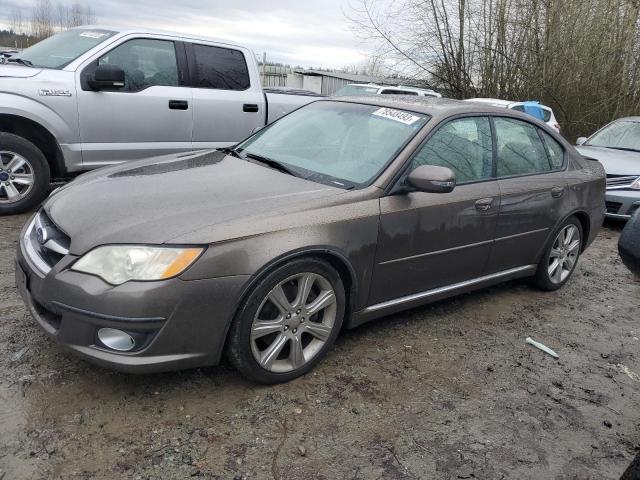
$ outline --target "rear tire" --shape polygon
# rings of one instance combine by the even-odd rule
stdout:
[[[333,344],[342,326],[346,304],[344,286],[338,273],[329,265],[320,259],[310,258],[301,258],[278,267],[257,282],[239,308],[231,326],[227,346],[227,356],[236,369],[244,376],[259,383],[270,384],[286,382],[305,374],[321,361]]]
[[[0,137],[0,215],[11,215],[29,211],[41,203],[48,196],[50,185],[50,168],[42,151],[31,142],[17,135],[1,132]]]
[[[544,251],[533,280],[534,285],[545,291],[554,291],[562,287],[571,277],[576,267],[583,245],[583,230],[580,222],[574,215],[563,222],[553,233],[550,241]]]

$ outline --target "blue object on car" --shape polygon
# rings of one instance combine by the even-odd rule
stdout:
[[[544,112],[540,105],[538,101],[528,101],[524,103],[524,112],[532,116],[533,116],[539,120],[544,121]]]

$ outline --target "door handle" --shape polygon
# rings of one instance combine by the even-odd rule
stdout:
[[[492,204],[494,199],[491,197],[487,197],[489,198],[484,198],[480,199],[475,202],[475,209],[481,212],[485,212],[491,209],[492,208]]]
[[[243,111],[249,113],[255,113],[259,111],[259,106],[256,104],[244,104],[243,107]]]
[[[565,188],[561,186],[556,186],[551,189],[551,193],[552,197],[557,198],[559,198],[563,196]]]
[[[187,110],[188,108],[188,101],[184,100],[169,100],[168,104],[169,108],[169,109],[176,110]]]

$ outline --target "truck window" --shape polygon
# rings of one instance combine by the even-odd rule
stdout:
[[[233,49],[193,44],[193,52],[195,63],[195,87],[228,90],[247,90],[250,86],[250,81],[249,74],[245,58],[242,52]]]
[[[170,41],[150,39],[134,39],[120,45],[99,59],[98,64],[111,64],[120,66],[125,72],[125,87],[119,91],[137,92],[152,86],[178,86],[178,72],[174,42]]]

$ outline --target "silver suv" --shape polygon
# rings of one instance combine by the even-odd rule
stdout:
[[[311,96],[281,92],[265,93],[261,87],[258,66],[253,53],[247,48],[224,41],[168,32],[107,27],[82,27],[59,33],[8,59],[6,64],[0,65],[0,215],[22,212],[35,206],[47,195],[51,178],[66,178],[97,167],[152,156],[186,151],[230,146],[247,137],[250,133],[296,108],[317,99]]]

